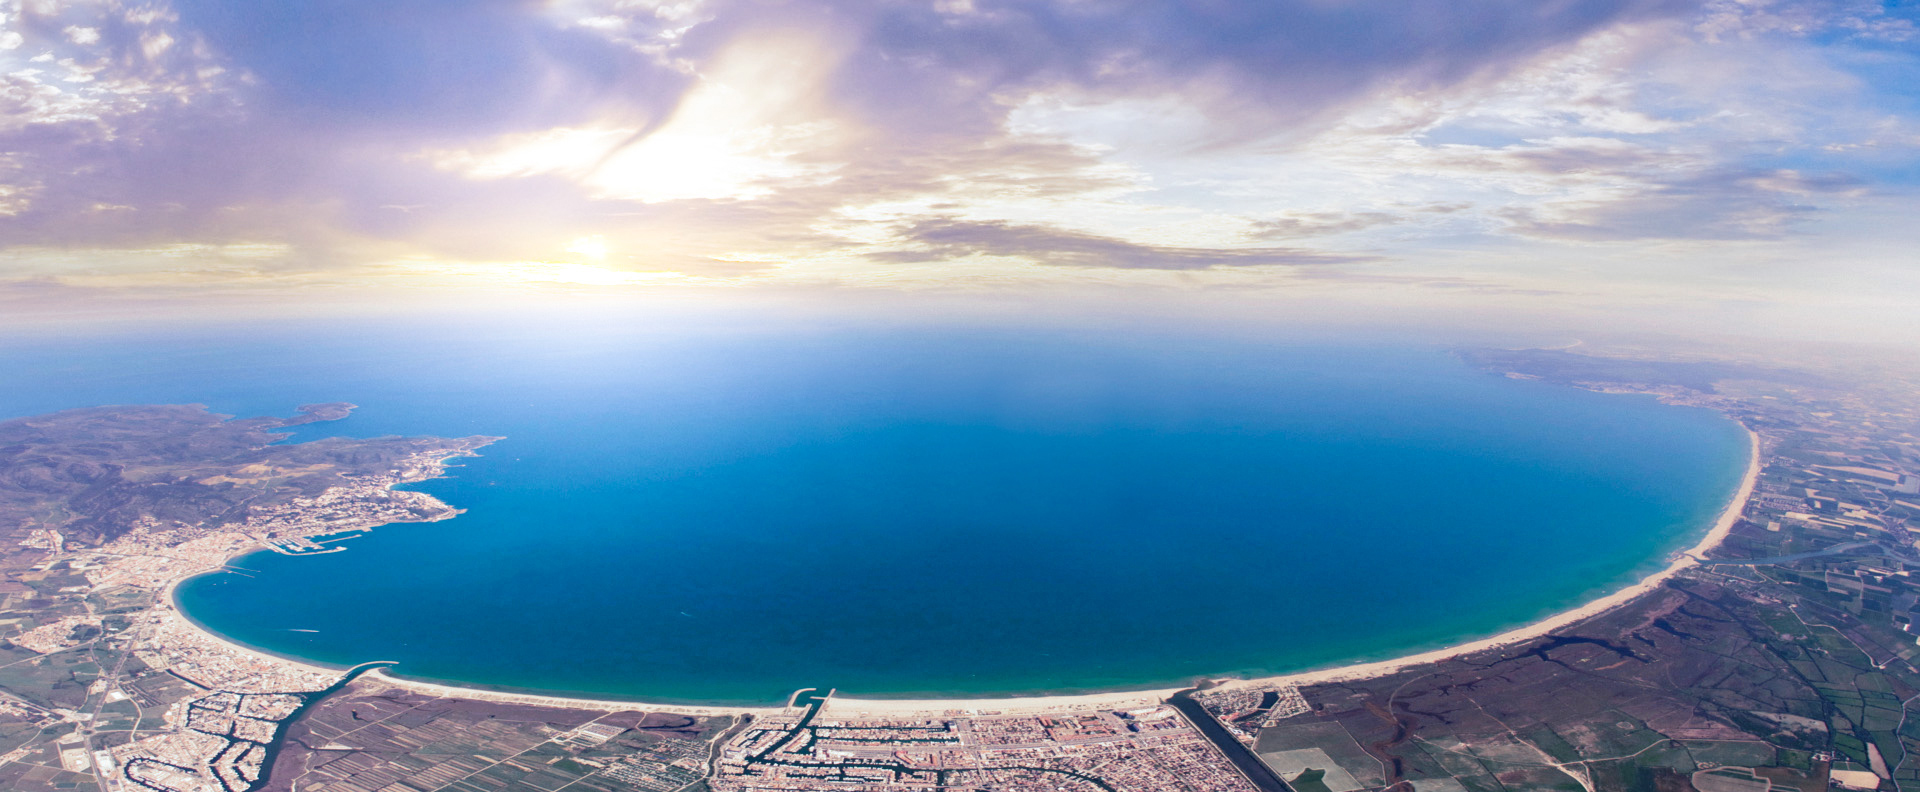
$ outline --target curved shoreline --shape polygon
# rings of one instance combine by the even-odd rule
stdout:
[[[1592,601],[1490,637],[1385,660],[1334,666],[1300,672],[1223,681],[1221,688],[1293,686],[1374,678],[1417,666],[1525,642],[1617,608],[1652,591],[1682,571],[1699,565],[1704,554],[1725,540],[1740,517],[1754,489],[1763,464],[1759,435],[1732,417],[1749,438],[1749,462],[1742,481],[1704,537],[1693,546],[1677,553],[1670,564],[1637,582]],[[1154,705],[1185,687],[1062,695],[964,699],[867,699],[830,696],[822,711],[843,714],[907,715],[986,711],[1004,713]],[[552,707],[640,710],[695,715],[733,715],[780,710],[782,705],[747,706],[699,705],[503,692],[463,686],[411,680],[393,676],[382,667],[364,674],[388,685],[430,695]],[[186,616],[176,599],[177,586],[198,574],[172,582],[163,596],[182,621],[218,643],[251,656],[330,674],[341,674],[344,669],[328,668],[245,646],[216,633]]]
[[[559,695],[545,695],[496,691],[412,680],[393,676],[381,667],[365,674],[391,686],[429,695],[529,705],[581,709],[610,710],[632,710],[706,716],[763,713],[783,708],[775,705],[757,706],[719,706],[664,704],[637,700],[591,699]]]
[[[214,642],[233,651],[270,662],[294,666],[304,671],[330,675],[343,674],[364,663],[349,667],[333,667],[319,664],[309,661],[280,655],[241,644],[208,628],[187,614],[186,610],[180,606],[177,593],[180,586],[189,581],[202,576],[218,573],[221,569],[196,573],[170,582],[159,598],[180,621]],[[232,558],[238,558],[268,549],[258,545]]]
[[[1756,484],[1763,465],[1759,436],[1742,423],[1749,439],[1749,463],[1741,484],[1727,503],[1706,535],[1692,547],[1680,552],[1668,566],[1632,585],[1581,606],[1489,638],[1390,660],[1243,681],[1288,684],[1308,684],[1383,676],[1406,668],[1511,645],[1547,635],[1554,631],[1613,610],[1656,589],[1663,583],[1685,570],[1700,565],[1705,554],[1724,541],[1740,518]]]
[[[1741,483],[1702,540],[1678,554],[1668,566],[1633,584],[1586,604],[1490,637],[1387,660],[1335,666],[1301,672],[1223,681],[1219,688],[1293,686],[1376,678],[1409,668],[1530,641],[1581,621],[1606,613],[1654,590],[1681,571],[1700,565],[1702,555],[1724,541],[1740,518],[1756,484],[1763,464],[1758,434],[1741,424],[1749,439],[1749,463]],[[841,713],[908,714],[966,710],[1025,711],[1046,707],[1045,702],[1056,702],[1058,706],[1118,706],[1132,704],[1153,696],[1164,698],[1182,689],[1171,688],[1162,690],[1113,692],[1074,696],[983,699],[858,699],[833,697],[827,709]]]
[[[598,699],[552,694],[507,692],[409,679],[388,674],[386,669],[400,665],[398,661],[379,660],[357,663],[351,666],[333,666],[284,655],[240,643],[209,628],[190,616],[179,604],[177,589],[188,580],[221,571],[214,570],[195,574],[172,581],[162,593],[161,598],[180,621],[211,641],[229,650],[269,662],[292,666],[304,671],[325,675],[341,675],[371,664],[385,664],[364,672],[360,676],[377,679],[383,684],[429,695],[553,707],[617,711],[634,710],[704,716],[766,712],[780,708],[775,706],[740,706],[664,703],[644,700]],[[268,548],[257,545],[233,557],[237,558],[257,552],[266,552]]]

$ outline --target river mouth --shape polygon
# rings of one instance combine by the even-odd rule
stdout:
[[[851,696],[973,698],[1184,686],[1200,675],[1256,675],[1389,657],[1496,634],[1644,578],[1702,535],[1736,487],[1746,463],[1745,432],[1712,412],[1503,378],[1470,369],[1442,350],[1420,347],[1307,346],[1171,337],[1144,340],[945,332],[612,343],[568,357],[495,352],[488,363],[425,352],[375,366],[307,349],[314,377],[233,380],[249,400],[351,400],[363,408],[345,422],[306,428],[301,439],[328,433],[506,436],[422,489],[467,512],[449,522],[384,526],[323,556],[248,556],[250,575],[212,574],[182,584],[177,601],[200,625],[244,645],[336,667],[389,658],[404,677],[516,690],[644,700],[736,704],[777,704],[799,684],[825,682]]]

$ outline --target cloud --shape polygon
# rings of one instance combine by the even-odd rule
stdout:
[[[272,240],[298,244],[308,264],[352,263],[351,249],[420,243],[407,232],[447,224],[431,210],[466,211],[474,222],[485,225],[517,203],[559,197],[524,187],[464,194],[426,161],[409,161],[418,151],[615,110],[637,129],[674,107],[690,76],[593,34],[549,23],[536,5],[514,2],[295,2],[284,3],[74,4],[29,6],[0,24],[24,43],[0,57],[0,198],[0,235],[13,245],[143,246],[161,243]],[[375,207],[391,204],[420,205],[424,211],[414,222],[395,222]],[[577,210],[590,202],[572,195],[554,205]],[[109,218],[94,209],[102,204],[121,208]],[[474,213],[477,200],[493,206]]]
[[[1857,193],[1861,183],[1844,175],[1808,175],[1782,170],[1774,171],[1726,171],[1703,174],[1668,183],[1648,185],[1611,201],[1549,203],[1538,209],[1510,209],[1505,215],[1517,233],[1541,238],[1611,242],[1637,240],[1738,240],[1779,238],[1791,232],[1797,222],[1819,211],[1810,201],[1818,196]]]
[[[1336,235],[1405,222],[1402,216],[1381,212],[1311,212],[1255,221],[1252,226],[1251,237],[1262,240],[1307,238]],[[1433,211],[1450,213],[1464,207],[1449,205]]]
[[[573,211],[575,220],[550,235],[576,239],[609,202],[711,201],[791,192],[775,211],[831,216],[842,207],[923,196],[1111,194],[1128,176],[1086,164],[1088,151],[1007,131],[1006,116],[1017,97],[1062,91],[1100,97],[1175,94],[1195,97],[1221,118],[1254,115],[1270,125],[1318,115],[1382,83],[1438,83],[1501,66],[1618,20],[1665,12],[1653,0],[1574,0],[1546,9],[1516,0],[1345,5],[1313,1],[1223,6],[1139,2],[1088,4],[1015,0],[923,6],[878,1],[642,4],[596,0],[543,4],[511,0],[290,0],[271,4],[181,0],[173,5],[69,5],[4,21],[26,51],[54,53],[45,65],[9,73],[8,118],[25,119],[1,145],[18,152],[8,184],[8,238],[28,244],[257,238],[269,234],[314,247],[460,225],[459,211],[477,237],[498,237],[502,216],[523,232]],[[455,172],[496,181],[465,190],[434,166],[458,160]],[[529,157],[563,136],[564,162]],[[107,224],[90,207],[102,204],[129,208]],[[370,209],[385,205],[419,206],[406,219]],[[741,54],[773,54],[744,69]],[[830,190],[807,181],[836,179]]]
[[[1212,248],[1144,244],[1093,234],[1044,226],[992,221],[973,221],[950,218],[920,220],[900,229],[900,239],[916,247],[868,254],[873,260],[896,263],[943,261],[979,255],[1024,258],[1043,265],[1136,269],[1191,270],[1220,267],[1333,265],[1363,261],[1369,257],[1338,254],[1294,248]]]
[[[587,116],[608,102],[617,102],[638,116],[657,116],[670,107],[687,84],[687,76],[588,31],[557,24],[542,15],[540,5],[517,0],[285,0],[268,3],[233,3],[220,0],[181,0],[176,5],[181,21],[205,40],[210,48],[256,78],[250,98],[296,120],[322,123],[336,130],[367,128],[460,138],[550,125]]]
[[[1612,24],[1682,11],[1687,4],[1660,0],[1577,0],[1548,4],[1518,0],[1405,0],[1391,3],[1275,2],[1245,3],[1178,3],[1147,0],[1083,3],[1040,0],[983,0],[965,4],[874,3],[868,11],[870,32],[843,77],[843,91],[866,115],[899,129],[926,130],[935,125],[973,130],[991,128],[1008,98],[1038,92],[1067,93],[1091,101],[1144,96],[1179,95],[1216,119],[1216,132],[1241,137],[1256,128],[1305,123],[1381,87],[1431,88],[1513,66],[1540,52]]]
[[[266,279],[306,270],[342,274],[399,261],[447,279],[513,268],[611,284],[651,281],[659,270],[746,280],[896,278],[1002,270],[1050,278],[1265,279],[1261,266],[1338,273],[1357,260],[1381,284],[1422,263],[1499,247],[1540,263],[1590,242],[1782,238],[1851,202],[1900,202],[1883,184],[1912,172],[1916,124],[1901,76],[1917,68],[1897,43],[1909,13],[1852,0],[1464,0],[1205,2],[1034,0],[673,0],[290,0],[268,3],[144,0],[140,3],[30,3],[0,25],[0,250],[30,251],[58,269],[50,250],[123,251],[110,265]],[[228,252],[268,244],[274,255],[241,262],[231,253],[160,257],[181,244]],[[599,239],[586,270],[578,240]]]
[[[489,142],[490,152],[456,151],[437,154],[439,165],[482,179],[555,173],[575,180],[597,197],[650,203],[679,200],[756,198],[771,194],[778,183],[819,177],[835,169],[830,163],[798,161],[797,155],[834,147],[836,125],[814,106],[822,79],[834,66],[837,54],[823,42],[790,35],[772,39],[749,38],[732,44],[662,123],[646,128],[619,125],[552,129]]]
[[[1910,42],[1920,38],[1920,26],[1915,23],[1916,11],[1897,4],[1872,0],[1710,0],[1695,28],[1712,41],[1734,38],[1749,38],[1771,34],[1810,36],[1836,34],[1850,39],[1895,43]]]

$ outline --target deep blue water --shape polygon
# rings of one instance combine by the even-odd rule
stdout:
[[[675,332],[531,332],[470,326],[211,330],[172,336],[16,339],[1,352],[0,416],[106,403],[199,402],[238,415],[287,414],[295,404],[339,400],[363,405],[349,420],[303,427],[299,435],[490,434],[509,438],[422,489],[470,512],[449,522],[384,527],[347,543],[351,551],[305,558],[258,554],[236,562],[255,575],[208,575],[181,587],[180,600],[195,619],[246,644],[326,663],[399,660],[401,674],[478,684],[681,700],[771,703],[802,684],[870,695],[1025,693],[1179,683],[1203,674],[1275,672],[1387,656],[1494,633],[1629,583],[1695,540],[1734,489],[1747,461],[1745,435],[1715,413],[1502,378],[1469,370],[1441,349],[1407,344],[1284,343],[1216,334],[769,327]]]

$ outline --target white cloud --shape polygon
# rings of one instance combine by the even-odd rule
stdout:
[[[140,49],[149,61],[158,58],[172,47],[175,41],[172,36],[164,32],[144,32],[140,37]]]
[[[1843,31],[1859,38],[1889,42],[1908,42],[1920,37],[1920,30],[1912,20],[1892,15],[1895,4],[1866,0],[1710,0],[1695,28],[1709,41],[1750,40],[1770,35],[1807,36],[1834,31]]]
[[[538,132],[507,135],[486,146],[470,150],[455,149],[430,152],[427,156],[441,168],[458,171],[474,179],[500,179],[555,174],[578,178],[588,173],[619,146],[639,134],[640,130],[634,127],[609,126],[592,128],[561,127]]]
[[[817,105],[823,81],[834,61],[822,43],[804,36],[787,35],[740,42],[732,47],[656,130],[616,124],[557,128],[541,132],[507,136],[479,149],[434,151],[427,154],[435,163],[481,180],[554,174],[578,182],[597,198],[651,203],[684,200],[748,200],[764,197],[794,182],[816,183],[835,169],[833,162],[802,156],[833,148],[841,127]]]

